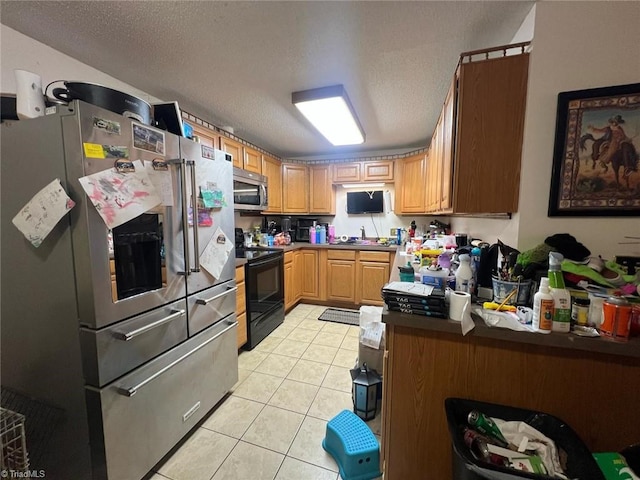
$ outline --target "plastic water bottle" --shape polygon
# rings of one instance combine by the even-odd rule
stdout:
[[[326,229],[324,226],[320,226],[319,235],[319,242],[317,243],[323,244],[327,243],[326,240]]]
[[[563,275],[561,269],[561,264],[564,258],[563,255],[557,252],[549,252],[549,270],[548,274],[550,290],[554,300],[553,331],[566,333],[570,331],[571,309],[571,295],[565,287]]]
[[[310,227],[309,228],[309,240],[311,244],[315,244],[316,242],[316,230],[315,225]]]
[[[456,282],[456,286],[455,290],[460,292],[473,293],[473,289],[474,285],[473,280],[473,274],[470,263],[472,258],[467,254],[461,254],[458,259],[460,263],[455,273]]]

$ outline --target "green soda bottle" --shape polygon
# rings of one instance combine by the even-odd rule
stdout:
[[[499,447],[508,447],[509,443],[505,438],[498,427],[492,419],[484,414],[476,410],[474,410],[469,413],[467,418],[469,425],[479,432],[485,435],[495,442]]]

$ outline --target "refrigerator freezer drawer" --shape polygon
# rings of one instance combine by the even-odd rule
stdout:
[[[236,304],[236,296],[237,288],[234,280],[229,281],[215,286],[188,297],[189,319],[188,317],[189,336],[192,336],[212,325],[216,323],[235,312]]]
[[[99,330],[80,328],[80,334],[83,357],[83,370],[87,384],[97,387],[103,386],[177,345],[187,339],[187,323],[186,300],[181,300]]]
[[[90,425],[94,467],[94,478],[102,480],[139,480],[188,432],[192,429],[238,380],[236,340],[237,328],[236,316],[231,316],[126,376],[100,390],[87,388],[87,401],[90,412],[97,415],[89,417],[101,419],[103,425]]]

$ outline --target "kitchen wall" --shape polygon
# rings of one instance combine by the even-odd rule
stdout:
[[[156,103],[160,100],[117,79],[49,47],[6,26],[0,24],[0,36],[2,47],[1,64],[0,91],[4,93],[16,93],[14,69],[22,69],[41,75],[43,89],[50,82],[57,80],[72,80],[89,82],[99,84],[134,95],[150,103]]]
[[[360,227],[364,225],[366,237],[389,237],[391,228],[403,227],[408,229],[411,221],[415,219],[418,229],[428,225],[429,221],[436,217],[416,216],[398,216],[393,212],[395,188],[393,184],[386,184],[381,190],[389,193],[388,197],[391,199],[390,205],[385,204],[385,212],[377,214],[361,214],[355,215],[346,213],[346,191],[358,191],[358,189],[346,189],[341,186],[336,186],[336,216],[305,215],[306,218],[317,218],[319,222],[324,222],[335,225],[337,235],[360,236]],[[245,230],[250,229],[253,225],[260,224],[261,218],[257,216],[243,216],[236,212],[236,226]],[[445,217],[437,217],[441,222],[448,223],[449,219]]]
[[[524,22],[514,41],[525,41],[531,25],[531,15],[535,16],[530,64],[522,159],[519,211],[511,220],[454,219],[453,224],[457,231],[468,230],[473,236],[496,233],[498,238],[523,250],[532,248],[554,233],[570,233],[587,246],[593,254],[612,259],[616,254],[640,255],[640,245],[620,245],[625,236],[640,236],[640,223],[637,218],[548,218],[547,213],[553,154],[557,100],[559,92],[633,83],[640,81],[640,58],[637,53],[637,47],[640,43],[640,2],[560,2],[538,2],[531,14]]]

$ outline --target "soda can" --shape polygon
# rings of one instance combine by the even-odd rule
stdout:
[[[468,415],[468,421],[469,425],[479,432],[487,436],[501,447],[508,447],[509,444],[495,423],[491,418],[476,410],[472,410]]]

